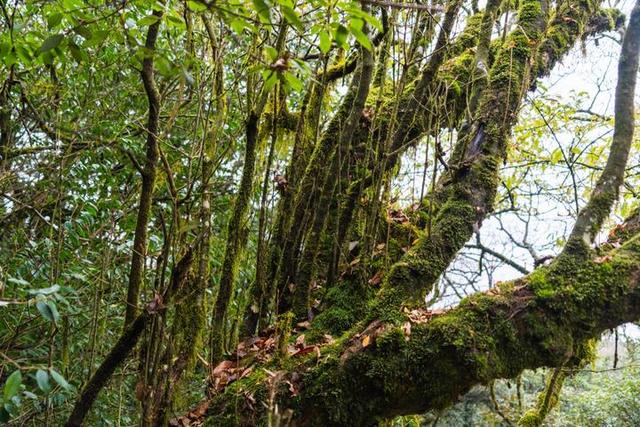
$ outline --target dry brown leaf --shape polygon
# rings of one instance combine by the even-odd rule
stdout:
[[[402,329],[406,339],[409,340],[409,336],[411,335],[411,322],[408,322],[408,321],[403,324]]]
[[[371,285],[375,285],[373,286],[380,284],[382,280],[382,273],[381,271],[377,271],[374,276],[370,278],[368,282]]]
[[[610,255],[606,255],[595,259],[594,262],[597,264],[601,264],[612,260],[614,258]]]
[[[304,329],[309,329],[310,327],[310,322],[308,321],[304,321],[296,324],[296,327]]]
[[[236,363],[232,361],[228,360],[225,360],[221,362],[214,368],[213,373],[214,376],[218,375],[229,369],[235,368],[236,364]]]
[[[137,400],[141,401],[144,399],[145,391],[145,387],[144,382],[145,381],[141,380],[136,383],[135,388],[135,395],[137,399]]]
[[[300,356],[308,354],[314,351],[317,347],[317,346],[313,345],[315,346],[307,346],[300,349],[296,351],[291,355],[293,356]]]

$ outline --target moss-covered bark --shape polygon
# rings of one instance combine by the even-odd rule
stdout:
[[[640,318],[640,235],[636,235],[620,247],[609,252],[607,257],[581,261],[562,259],[519,280],[502,284],[489,292],[475,295],[463,300],[458,307],[422,323],[409,323],[405,325],[379,324],[373,329],[324,348],[319,362],[315,359],[296,365],[283,366],[285,380],[301,375],[299,396],[292,396],[286,387],[279,389],[279,408],[294,410],[294,425],[373,425],[377,419],[447,407],[473,386],[493,379],[516,377],[522,370],[546,366],[553,367],[564,365],[568,358],[579,355],[590,340],[609,328]],[[252,378],[237,383],[212,401],[211,416],[233,402],[242,408],[243,399],[237,400],[231,396],[251,390],[254,396],[264,393],[267,386]],[[212,425],[242,424],[246,408],[241,411],[235,405],[233,422],[224,415],[210,420]],[[267,416],[252,412],[247,416]],[[365,336],[369,336],[367,344],[362,344]]]
[[[134,321],[137,315],[140,287],[143,282],[144,266],[147,249],[147,228],[151,212],[152,199],[155,185],[157,164],[159,156],[158,143],[158,135],[160,112],[160,94],[155,82],[154,57],[155,46],[160,26],[160,19],[149,27],[145,44],[145,48],[150,52],[143,61],[141,75],[149,106],[147,122],[146,156],[144,166],[140,171],[142,180],[136,223],[127,293],[124,326],[126,330],[130,323]],[[159,18],[163,16],[163,11],[154,11],[154,15]]]
[[[410,301],[421,301],[422,296],[430,290],[438,277],[450,263],[457,252],[480,226],[484,218],[492,209],[497,187],[499,165],[506,157],[510,130],[515,120],[524,94],[540,75],[547,74],[555,64],[574,44],[596,6],[587,2],[568,2],[560,4],[548,24],[546,4],[532,0],[521,2],[518,14],[518,24],[499,50],[489,72],[488,81],[473,122],[464,125],[449,163],[450,169],[440,178],[435,194],[429,196],[435,201],[435,208],[431,213],[431,228],[389,272],[370,318],[397,316],[399,306]],[[563,34],[563,44],[557,43],[556,34]]]
[[[274,408],[275,401],[281,414],[290,411],[294,425],[371,425],[384,418],[447,407],[473,386],[499,378],[516,377],[522,370],[544,366],[563,367],[569,359],[580,363],[592,340],[609,328],[640,318],[640,236],[637,218],[629,219],[615,245],[604,245],[599,252],[587,251],[577,258],[571,245],[549,266],[539,268],[528,276],[465,299],[454,309],[427,317],[427,321],[416,322],[405,318],[399,308],[421,298],[490,210],[496,190],[498,165],[506,156],[508,135],[523,96],[539,76],[545,74],[583,32],[596,5],[581,1],[561,3],[549,21],[546,4],[532,0],[521,2],[517,27],[496,54],[474,121],[464,127],[449,168],[432,196],[436,204],[431,227],[402,260],[393,267],[367,316],[372,322],[365,327],[357,326],[332,345],[323,347],[320,358],[300,362],[286,361],[272,367],[281,371],[276,380],[265,381],[257,376],[235,383],[212,401],[210,413],[220,417],[210,419],[214,425],[259,424],[269,418],[265,408]],[[552,406],[562,383],[556,375],[529,421],[540,421]],[[248,401],[234,396],[277,396],[245,418],[237,409]],[[337,292],[346,288],[336,288],[336,309],[352,295]],[[228,404],[234,402],[233,415]]]

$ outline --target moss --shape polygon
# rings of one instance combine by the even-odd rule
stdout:
[[[577,345],[572,354],[568,359],[567,363],[552,370],[547,376],[545,388],[537,397],[535,405],[522,416],[516,425],[519,427],[538,427],[542,425],[544,420],[548,414],[558,403],[564,381],[571,372],[572,367],[580,368],[593,361],[596,355],[596,346],[597,340],[591,339]]]
[[[279,407],[293,409],[302,422],[311,425],[369,425],[380,417],[420,412],[426,409],[440,409],[448,406],[475,384],[484,383],[496,378],[515,377],[523,370],[544,366],[562,366],[573,368],[591,359],[594,347],[592,338],[614,325],[638,317],[640,298],[637,288],[639,248],[635,238],[609,254],[610,258],[590,262],[575,258],[560,258],[526,278],[502,285],[487,294],[477,294],[463,300],[458,307],[422,323],[413,323],[408,335],[400,326],[385,324],[383,333],[372,339],[370,344],[344,356],[344,351],[360,338],[352,331],[344,335],[337,344],[321,348],[322,358],[311,357],[297,365],[292,358],[285,368],[302,376],[301,394],[293,400],[285,389],[280,396]],[[557,396],[555,385],[543,398],[547,413]],[[541,411],[528,413],[521,424],[540,422]]]
[[[452,56],[457,56],[469,49],[477,45],[477,42],[482,30],[482,24],[484,13],[481,12],[468,16],[465,27],[461,34],[457,37],[447,53]]]
[[[347,279],[336,284],[331,287],[323,299],[323,303],[327,308],[320,313],[312,322],[311,329],[306,333],[307,341],[311,342],[315,342],[323,338],[324,334],[329,334],[335,336],[340,334],[352,327],[363,317],[369,301],[373,295],[373,290],[357,279],[353,281]]]
[[[291,339],[292,326],[295,316],[293,312],[288,312],[279,316],[276,325],[276,329],[275,333],[277,344],[276,360],[284,360],[288,354],[287,347],[290,337]]]
[[[174,329],[176,332],[174,336],[174,345],[177,350],[177,354],[186,360],[186,365],[185,372],[191,372],[195,361],[196,350],[202,346],[203,334],[206,318],[204,302],[204,288],[197,288],[199,284],[197,280],[193,279],[187,281],[184,295],[180,295],[177,299],[182,300],[182,303],[176,305],[176,312],[174,318]]]
[[[267,372],[263,369],[253,371],[252,375],[234,382],[227,386],[222,393],[214,397],[214,404],[209,408],[208,412],[211,416],[206,419],[206,426],[239,426],[243,425],[262,426],[267,426],[267,407],[261,403],[269,401],[269,384]]]
[[[589,18],[582,36],[584,38],[608,31],[616,30],[623,27],[626,19],[625,15],[618,9],[614,8],[601,8]]]

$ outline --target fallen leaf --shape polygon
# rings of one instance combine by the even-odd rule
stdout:
[[[595,259],[594,262],[597,264],[601,264],[612,260],[614,258],[610,255],[606,255]]]
[[[371,285],[375,285],[373,286],[380,284],[382,280],[382,273],[381,271],[377,271],[374,276],[370,278],[368,282]]]
[[[296,324],[296,325],[298,328],[309,329],[310,327],[310,322],[308,321],[304,321]]]
[[[214,376],[218,375],[227,370],[235,367],[236,365],[237,364],[233,361],[229,360],[225,360],[221,362],[214,368],[213,373]]]
[[[245,369],[241,372],[240,378],[243,378],[247,376],[252,373],[253,369],[253,367],[249,367]]]
[[[406,340],[409,340],[409,336],[411,335],[411,322],[408,321],[403,324],[402,329],[405,336]]]
[[[312,346],[307,346],[300,349],[293,353],[292,356],[300,356],[308,354],[314,351],[314,350],[318,347],[314,345]]]

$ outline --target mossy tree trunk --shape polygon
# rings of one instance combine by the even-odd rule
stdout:
[[[388,56],[376,49],[386,32],[373,37],[373,51],[363,50],[317,73],[298,114],[288,116],[286,103],[273,98],[272,125],[296,131],[288,187],[284,185],[267,252],[260,247],[260,270],[249,299],[259,313],[245,315],[247,333],[252,333],[269,312],[278,319],[279,347],[284,357],[293,319],[302,320],[308,312],[312,280],[324,280],[327,290],[320,315],[313,319],[309,338],[329,332],[342,337],[321,349],[321,355],[297,361],[278,356],[268,369],[280,371],[273,379],[259,369],[210,398],[209,420],[215,425],[264,424],[271,415],[267,409],[276,401],[280,411],[289,411],[294,425],[371,425],[381,419],[446,407],[473,385],[518,375],[523,369],[579,363],[587,343],[606,329],[640,317],[640,263],[640,214],[629,219],[615,247],[604,245],[597,253],[589,247],[615,200],[628,154],[632,127],[617,120],[611,158],[586,209],[582,212],[574,233],[583,237],[588,230],[588,245],[570,244],[554,263],[518,280],[463,300],[458,307],[419,323],[406,317],[404,307],[416,308],[492,210],[499,180],[499,168],[508,156],[510,133],[525,94],[585,35],[614,28],[615,21],[601,18],[597,0],[566,0],[554,4],[536,0],[521,0],[516,24],[506,38],[491,40],[491,31],[498,14],[499,2],[489,1],[485,11],[473,13],[461,34],[451,39],[462,1],[452,0],[442,15],[437,40],[423,66],[407,66],[399,93],[388,89],[374,77],[375,59],[385,62]],[[246,110],[244,167],[227,229],[227,240],[211,325],[210,362],[219,363],[224,351],[227,310],[232,300],[237,268],[243,249],[260,140],[263,111],[271,91],[265,89]],[[382,184],[397,166],[402,153],[422,138],[436,135],[443,128],[458,130],[458,139],[442,173],[408,225],[395,226],[380,218]],[[135,301],[130,300],[126,333],[85,388],[68,423],[79,426],[100,389],[133,348],[158,308],[150,307],[136,318]],[[202,299],[207,269],[202,252],[196,281],[188,265],[177,263],[164,303],[180,289],[199,308],[186,320],[189,307],[176,307],[175,335],[182,353],[188,344],[187,330],[202,327]],[[358,219],[369,218],[367,247],[375,246],[381,236],[392,237],[388,246],[395,245],[379,272],[383,278],[380,290],[369,284],[367,271],[338,275],[340,262],[348,261],[347,236],[364,237]],[[326,127],[321,126],[326,91],[338,79],[352,74],[348,89]],[[620,69],[623,86],[616,99],[633,99],[634,80],[627,75],[637,69],[637,56],[623,55]],[[139,285],[134,266],[144,266],[144,247],[135,251],[131,280]],[[623,50],[637,50],[635,31],[628,31]],[[207,208],[203,208],[201,237],[209,239]],[[286,31],[283,18],[275,51],[282,52]],[[629,104],[616,104],[616,115],[631,114]],[[423,33],[429,38],[436,25],[427,19]],[[158,153],[152,150],[147,163],[155,169]],[[138,223],[147,223],[141,198]],[[463,89],[451,91],[442,88],[453,81]],[[293,123],[280,124],[280,109]],[[148,141],[155,142],[156,131],[148,127]],[[134,246],[147,239],[137,231]],[[199,242],[201,251],[208,252],[208,240]],[[151,202],[153,179],[149,190],[142,193]],[[292,395],[288,384],[295,384],[299,392]],[[637,27],[638,14],[635,9],[631,21]],[[139,290],[130,285],[130,293],[136,297]],[[268,170],[261,190],[266,193]],[[376,200],[365,207],[368,196]]]
[[[569,243],[555,261],[520,279],[504,283],[487,292],[467,297],[455,308],[418,322],[406,317],[400,308],[416,305],[491,210],[498,180],[498,167],[507,155],[509,134],[524,94],[539,76],[545,75],[586,30],[597,5],[580,1],[559,3],[551,13],[547,4],[532,0],[521,2],[516,28],[497,51],[471,121],[465,124],[449,163],[449,170],[440,179],[432,196],[436,206],[431,218],[431,227],[393,267],[359,323],[351,322],[351,328],[336,343],[323,347],[322,354],[297,363],[280,364],[281,373],[274,382],[258,374],[233,384],[210,401],[209,416],[214,425],[256,423],[268,416],[266,409],[249,410],[256,407],[241,396],[264,398],[275,390],[279,414],[289,411],[293,425],[373,425],[384,418],[445,408],[473,386],[501,378],[514,378],[527,368],[579,366],[584,361],[595,338],[608,329],[640,318],[640,210],[610,234],[610,241],[593,250],[590,245],[616,199],[633,134],[633,103],[640,37],[640,7],[634,8],[622,48],[616,103],[616,130],[608,162],[587,206],[582,210],[572,235],[579,235],[582,245]],[[543,418],[557,399],[564,373],[551,378],[549,388],[537,410],[521,423]],[[296,393],[292,393],[289,384],[296,383]]]

